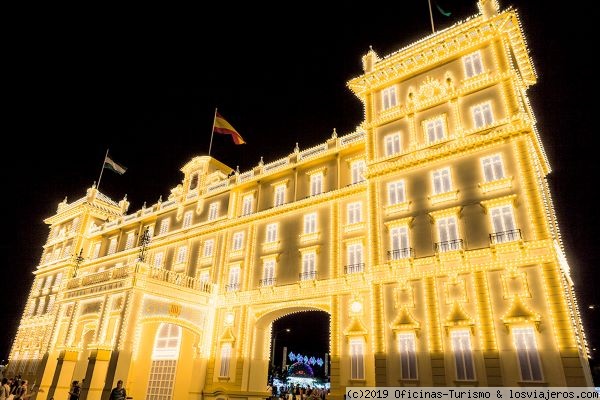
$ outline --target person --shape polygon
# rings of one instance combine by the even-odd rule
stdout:
[[[69,400],[77,400],[79,399],[81,387],[79,385],[79,381],[73,381],[71,388],[69,392]]]
[[[7,378],[3,378],[2,381],[0,388],[0,400],[6,400],[8,397],[10,393],[10,387],[8,384],[8,380]]]
[[[127,396],[125,388],[123,386],[123,382],[122,380],[118,380],[117,385],[116,387],[112,389],[110,396],[110,400],[125,400]]]
[[[27,380],[23,380],[17,390],[14,398],[17,399],[24,399],[30,397],[30,395],[28,395],[28,384]]]

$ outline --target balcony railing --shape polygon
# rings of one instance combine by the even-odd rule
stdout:
[[[274,286],[276,283],[276,278],[263,278],[265,279],[261,279],[260,282],[259,281],[261,287]]]
[[[441,253],[451,251],[461,250],[464,248],[463,241],[462,239],[457,239],[453,240],[440,242],[435,243],[435,251],[439,253]]]
[[[70,279],[67,283],[67,289],[83,288],[89,286],[93,286],[113,281],[120,280],[135,276],[140,277],[144,277],[149,280],[155,280],[170,283],[180,287],[192,289],[207,293],[212,293],[212,284],[189,276],[183,273],[179,273],[159,268],[153,268],[145,266],[142,264],[132,264],[125,266],[112,268],[107,270]]]
[[[345,274],[349,274],[363,272],[364,270],[365,263],[358,263],[356,264],[352,264],[344,266],[344,272]]]
[[[313,280],[317,279],[317,271],[307,271],[309,272],[305,272],[299,273],[299,280]]]
[[[490,242],[492,244],[496,244],[517,241],[522,239],[521,230],[519,229],[510,230],[501,232],[496,232],[489,234]]]
[[[226,292],[231,292],[236,291],[240,289],[240,284],[238,283],[232,283],[230,284],[226,284],[225,287]]]
[[[414,258],[414,252],[413,248],[408,247],[408,248],[395,249],[387,251],[388,256],[388,260],[397,260],[407,258]]]

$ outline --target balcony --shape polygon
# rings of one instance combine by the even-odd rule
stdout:
[[[212,284],[189,276],[183,273],[179,273],[159,268],[149,268],[145,263],[137,263],[124,266],[112,268],[107,270],[73,278],[68,281],[66,287],[67,290],[88,288],[89,287],[96,287],[96,289],[103,286],[110,287],[114,284],[135,277],[149,281],[157,281],[169,283],[184,288],[196,290],[201,292],[212,293]]]
[[[365,263],[358,263],[356,264],[352,264],[344,266],[344,273],[347,274],[359,273],[364,271],[364,269]]]
[[[225,291],[227,292],[231,292],[238,291],[240,288],[240,283],[231,283],[225,285]]]
[[[260,286],[263,287],[274,286],[276,283],[276,278],[264,278],[259,281]]]
[[[414,258],[414,252],[413,248],[408,247],[408,248],[395,249],[387,251],[388,259],[389,260],[396,260],[408,258]]]
[[[501,232],[496,232],[489,234],[490,243],[493,245],[497,244],[510,242],[522,240],[521,230],[519,229],[510,230]]]
[[[299,280],[303,281],[308,280],[316,280],[317,278],[317,272],[315,271],[310,271],[306,272],[303,272],[299,274]]]
[[[463,240],[461,239],[453,239],[455,240],[445,241],[435,243],[435,252],[438,253],[442,253],[452,251],[463,250],[464,248]]]

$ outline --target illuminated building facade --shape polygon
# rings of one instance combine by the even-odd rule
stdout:
[[[363,58],[364,73],[348,85],[364,104],[365,120],[353,133],[332,137],[309,149],[296,149],[286,157],[239,172],[207,156],[193,158],[181,170],[185,176],[166,200],[129,214],[127,199],[116,203],[92,187],[79,201],[59,203],[56,214],[46,219],[50,231],[11,354],[8,374],[21,374],[40,385],[39,399],[64,398],[72,380],[85,378],[82,398],[103,400],[119,378],[135,399],[265,397],[273,320],[292,313],[321,309],[330,314],[331,397],[341,399],[344,386],[500,386],[591,386],[586,344],[546,178],[550,171],[525,91],[537,81],[516,11],[500,11],[495,0],[479,0],[480,14],[380,59],[372,49]]]

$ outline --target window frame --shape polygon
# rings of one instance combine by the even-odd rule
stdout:
[[[382,111],[388,110],[397,106],[398,104],[396,85],[391,85],[381,90],[381,107]]]
[[[364,339],[360,338],[351,338],[349,341],[350,375],[350,379],[353,380],[360,381],[365,380],[365,367],[364,363],[365,349],[365,343]]]
[[[183,216],[182,228],[184,229],[188,228],[192,226],[193,218],[193,210],[188,210],[190,211],[185,212]]]
[[[393,132],[395,133],[388,134],[384,136],[384,151],[385,157],[390,157],[396,155],[400,153],[402,149],[401,142],[401,132]]]
[[[432,193],[435,195],[446,193],[453,191],[453,185],[452,176],[451,172],[450,167],[445,167],[432,171]]]
[[[426,143],[430,145],[438,143],[443,141],[448,138],[448,129],[447,124],[446,113],[433,117],[423,121],[423,127],[424,135],[426,139]],[[430,128],[433,135],[433,141],[430,135]]]
[[[478,50],[473,52],[462,57],[464,74],[466,79],[472,78],[480,75],[485,72],[481,52],[482,51]]]
[[[402,380],[418,380],[419,375],[418,370],[418,360],[416,348],[417,348],[416,341],[416,336],[415,332],[398,332],[396,335],[398,345],[398,349],[400,365],[400,376]],[[409,346],[406,346],[407,342]],[[407,368],[403,367],[406,365]]]
[[[506,171],[505,171],[503,158],[501,153],[496,153],[485,157],[481,157],[481,164],[483,179],[485,183],[496,181],[506,178]],[[486,170],[490,172],[489,177]]]
[[[454,362],[455,372],[455,377],[457,381],[476,381],[476,368],[474,359],[473,348],[471,337],[471,333],[469,329],[456,329],[451,331],[451,345]],[[470,371],[472,375],[468,376]]]
[[[363,222],[362,213],[362,202],[358,201],[359,202],[352,202],[347,204],[347,225],[357,224]]]

